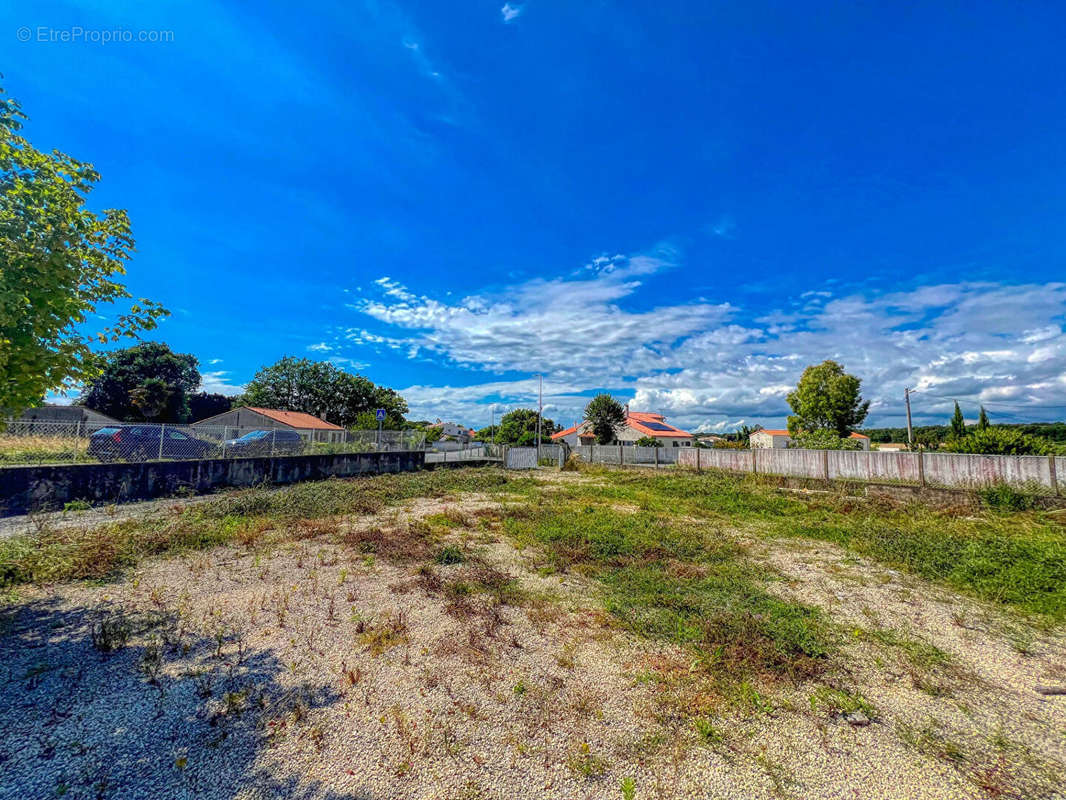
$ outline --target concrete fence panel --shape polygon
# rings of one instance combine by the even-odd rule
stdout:
[[[513,446],[506,449],[506,457],[505,465],[507,469],[535,469],[537,466],[537,448],[533,447],[517,447]]]
[[[921,466],[919,462],[922,457],[922,453],[910,452],[880,452],[872,451],[868,453],[870,469],[869,480],[877,482],[897,483],[919,485],[921,481]]]
[[[825,478],[825,451],[797,449],[767,449],[755,449],[756,467],[759,473],[811,478]]]
[[[1051,487],[1049,458],[1041,456],[1005,456],[991,455],[926,453],[924,457],[925,480],[928,485],[962,488],[976,488],[1002,483],[1023,487]]]
[[[828,473],[830,479],[853,480],[868,480],[871,468],[870,457],[871,453],[867,451],[859,451],[840,450],[828,452]]]

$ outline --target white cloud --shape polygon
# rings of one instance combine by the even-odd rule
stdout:
[[[514,6],[509,3],[506,3],[501,9],[502,18],[504,23],[510,23],[517,19],[522,13],[524,9],[524,6]]]
[[[812,292],[801,305],[756,310],[702,300],[646,307],[642,283],[678,266],[679,253],[664,246],[633,256],[604,253],[568,277],[528,279],[497,293],[442,299],[418,295],[389,277],[377,280],[376,292],[349,306],[376,322],[381,333],[354,326],[342,334],[350,346],[379,349],[489,374],[542,372],[551,379],[544,398],[561,422],[577,418],[592,389],[610,386],[636,409],[660,411],[692,429],[716,430],[736,419],[779,427],[789,411],[784,398],[806,366],[831,357],[862,378],[864,395],[871,400],[871,423],[901,424],[904,386],[920,390],[912,402],[917,421],[947,418],[957,397],[971,416],[981,400],[1013,405],[1000,414],[1041,418],[1039,407],[1060,405],[1066,377],[1066,334],[1058,323],[1066,312],[1066,284],[1023,284],[965,283],[924,286],[889,293],[835,287],[834,293]],[[414,386],[402,391],[420,416],[462,419],[488,416],[488,402],[532,405],[529,381],[497,381],[462,387]]]
[[[308,346],[307,349],[313,352],[319,352],[324,353],[331,352],[334,348],[333,346],[323,341],[323,342],[316,343]]]
[[[201,373],[201,380],[200,391],[230,395],[241,394],[244,390],[244,386],[232,383],[228,377],[231,373],[222,369],[218,371],[209,371]]]

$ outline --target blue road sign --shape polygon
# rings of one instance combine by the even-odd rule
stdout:
[[[376,419],[380,422],[386,419],[386,409],[377,409],[375,413]]]

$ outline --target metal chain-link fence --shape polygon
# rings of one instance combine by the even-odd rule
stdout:
[[[9,420],[0,431],[0,466],[26,464],[205,459],[355,453],[362,452],[423,450],[425,433],[415,430],[385,431],[328,431],[328,437],[318,430],[175,424],[63,422],[39,420]]]

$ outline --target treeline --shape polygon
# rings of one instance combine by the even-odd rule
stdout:
[[[197,358],[191,354],[175,353],[165,343],[147,342],[133,347],[117,350],[100,357],[98,371],[85,382],[83,392],[75,402],[122,421],[148,421],[166,423],[195,422],[240,406],[253,406],[308,413],[335,424],[354,429],[375,429],[378,424],[375,413],[378,408],[386,411],[385,427],[392,430],[411,426],[405,419],[408,409],[407,403],[395,390],[375,384],[363,376],[346,372],[328,362],[317,362],[304,358],[285,357],[271,365],[260,368],[241,394],[232,396],[198,391],[202,379]]]
[[[1050,423],[1016,423],[996,424],[996,428],[1012,430],[1024,435],[1040,437],[1056,443],[1066,443],[1066,422],[1054,422]],[[884,428],[867,428],[859,431],[870,437],[872,443],[907,442],[907,431],[905,427],[886,427]],[[936,425],[932,426],[915,426],[913,429],[915,441],[922,442],[926,441],[943,442],[951,437],[953,430],[950,425]],[[967,432],[978,430],[978,425],[965,425]]]

